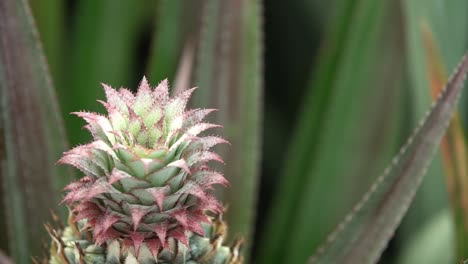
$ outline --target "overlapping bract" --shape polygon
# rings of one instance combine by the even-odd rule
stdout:
[[[99,245],[117,239],[126,246],[138,250],[143,243],[156,255],[159,250],[167,247],[169,238],[188,246],[188,233],[192,232],[204,236],[202,222],[209,222],[205,212],[221,213],[222,207],[210,192],[214,184],[227,185],[228,183],[221,174],[209,168],[207,163],[211,161],[223,162],[220,156],[210,151],[211,147],[227,142],[218,136],[199,136],[204,130],[220,126],[202,121],[213,109],[184,110],[194,89],[187,90],[172,98],[169,97],[168,82],[163,80],[155,89],[151,88],[144,77],[135,96],[127,89],[116,90],[104,84],[107,101],[102,103],[108,111],[108,116],[85,112],[73,113],[87,121],[86,128],[93,134],[94,141],[67,151],[59,162],[71,165],[82,171],[86,175],[80,180],[70,184],[65,188],[68,192],[63,201],[68,204],[76,215],[76,220],[86,219],[88,226],[92,229],[95,242]]]
[[[40,259],[36,258],[34,263],[61,264],[80,264],[84,263],[105,264],[152,264],[156,263],[163,264],[209,264],[239,264],[243,263],[243,258],[240,252],[242,243],[242,239],[236,239],[230,247],[223,245],[227,236],[227,226],[219,214],[217,217],[208,217],[210,223],[203,223],[203,228],[206,235],[205,237],[190,232],[188,239],[190,243],[189,247],[181,246],[177,245],[177,241],[173,239],[169,239],[167,243],[168,247],[160,250],[156,258],[151,251],[151,244],[143,243],[137,251],[135,248],[122,245],[119,240],[114,240],[102,246],[95,245],[92,240],[92,234],[85,228],[86,220],[76,221],[74,213],[69,215],[68,224],[65,228],[54,229],[51,225],[47,224],[46,227],[52,239],[50,251],[46,258]],[[63,226],[56,216],[56,225]]]

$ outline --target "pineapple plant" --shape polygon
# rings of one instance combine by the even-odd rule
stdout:
[[[378,111],[368,111],[374,98],[368,95],[378,90],[386,104],[373,104],[380,106],[398,106],[391,102],[400,97],[387,93],[401,85],[401,79],[417,80],[416,84],[426,77],[416,70],[425,68],[424,58],[418,54],[422,49],[413,37],[420,34],[414,22],[429,19],[431,25],[439,25],[447,34],[449,30],[426,15],[415,13],[413,9],[427,12],[431,7],[420,9],[417,3],[409,4],[398,4],[397,12],[383,1],[377,4],[372,1],[362,1],[359,5],[353,1],[342,1],[336,10],[341,10],[338,15],[332,17],[331,30],[324,37],[324,55],[319,57],[314,77],[317,81],[307,87],[312,87],[315,100],[306,99],[303,103],[314,107],[303,107],[304,118],[298,118],[298,136],[292,136],[300,152],[292,151],[284,155],[292,161],[290,167],[286,162],[285,181],[279,182],[280,190],[276,195],[281,203],[273,202],[274,208],[278,207],[277,214],[257,222],[261,226],[273,219],[274,223],[264,229],[265,237],[264,241],[250,241],[256,246],[258,256],[254,261],[258,263],[304,263],[306,258],[316,249],[315,244],[322,243],[320,233],[325,233],[334,222],[340,211],[344,210],[343,201],[350,201],[362,192],[348,191],[356,184],[364,187],[371,182],[365,171],[352,175],[353,167],[348,165],[360,164],[364,167],[372,168],[373,164],[377,164],[378,153],[353,139],[351,144],[340,139],[360,135],[364,138],[370,138],[375,145],[379,142],[391,149],[393,136],[385,137],[378,141],[372,136],[380,131],[371,130],[374,126],[363,121],[382,117]],[[60,131],[61,125],[60,118],[50,113],[59,113],[53,104],[54,100],[53,89],[37,36],[34,23],[28,8],[28,2],[7,0],[1,9],[4,15],[0,15],[2,23],[0,67],[0,93],[3,122],[0,126],[0,142],[2,190],[7,192],[1,194],[5,200],[5,210],[0,210],[8,220],[0,233],[7,235],[0,247],[10,249],[6,253],[11,254],[17,263],[30,263],[30,255],[36,255],[41,233],[36,232],[38,224],[44,221],[47,208],[58,203],[52,201],[53,186],[61,186],[60,177],[54,177],[64,173],[57,173],[49,167],[57,158],[55,151],[62,152],[63,138],[62,133],[49,133],[54,130]],[[240,230],[248,238],[255,215],[248,213],[250,208],[259,208],[261,212],[266,207],[262,199],[257,207],[254,195],[258,190],[256,183],[258,154],[261,148],[257,142],[262,142],[262,131],[266,131],[267,145],[272,146],[272,151],[266,151],[266,164],[279,164],[278,157],[268,158],[268,153],[281,153],[281,141],[286,142],[286,135],[279,134],[281,140],[274,136],[269,142],[268,135],[273,135],[284,129],[289,130],[291,123],[287,122],[282,126],[266,126],[262,129],[262,84],[263,75],[262,64],[263,58],[262,9],[260,1],[230,1],[220,4],[215,1],[206,1],[206,10],[201,11],[198,7],[191,12],[204,19],[200,26],[200,38],[195,40],[196,71],[191,73],[206,90],[205,94],[217,99],[220,104],[218,108],[230,111],[221,118],[229,127],[230,141],[241,150],[232,151],[234,157],[228,157],[229,163],[236,173],[228,173],[241,177],[232,182],[231,195],[227,195],[226,200],[231,204],[230,211],[234,217],[229,215],[230,229],[236,233]],[[105,232],[95,230],[104,219],[98,216],[102,211],[93,212],[89,209],[87,217],[79,207],[83,200],[89,200],[103,206],[97,199],[104,197],[108,199],[117,194],[103,192],[97,187],[93,187],[93,179],[86,171],[83,182],[77,183],[90,189],[86,191],[71,187],[67,192],[82,192],[81,199],[74,197],[64,201],[71,209],[68,225],[54,229],[47,225],[53,240],[50,255],[46,262],[65,263],[94,263],[177,262],[197,263],[222,262],[239,262],[238,251],[241,240],[230,248],[223,246],[223,240],[226,235],[226,225],[222,220],[222,214],[206,209],[206,221],[201,221],[203,236],[185,226],[172,214],[167,215],[167,228],[164,243],[160,238],[158,232],[152,232],[139,225],[132,231],[134,203],[127,196],[125,202],[133,206],[125,207],[123,202],[113,206],[121,206],[123,213],[113,208],[110,212],[121,217],[123,225],[119,231],[117,224],[110,221],[111,228],[117,230],[118,235],[110,235],[108,240],[102,237]],[[135,18],[150,21],[149,16],[154,16],[154,12],[146,12],[152,8],[145,5],[142,9],[146,14],[135,12],[124,12],[128,9],[111,2],[93,7],[90,3],[84,4],[80,2],[76,10],[90,15],[67,15],[67,21],[58,21],[57,25],[77,25],[77,29],[69,28],[74,41],[65,41],[68,46],[65,54],[76,54],[76,58],[61,60],[57,68],[62,64],[72,66],[70,77],[58,82],[58,87],[66,87],[67,91],[61,93],[69,96],[71,100],[83,105],[87,100],[76,100],[73,90],[95,99],[91,91],[83,91],[82,87],[92,87],[98,81],[93,78],[103,78],[117,82],[129,81],[124,75],[132,76],[136,70],[141,71],[141,67],[125,68],[133,64],[127,60],[135,49],[133,43],[128,45],[127,41],[133,39],[134,32],[147,33],[136,26]],[[338,263],[341,256],[352,250],[354,258],[347,258],[345,262],[358,263],[376,263],[375,259],[370,262],[364,262],[356,257],[376,256],[376,252],[382,250],[382,245],[392,236],[401,215],[402,208],[407,208],[418,186],[413,186],[407,191],[408,184],[403,184],[398,170],[391,178],[381,177],[364,196],[368,206],[360,206],[366,203],[359,203],[355,210],[344,218],[344,225],[339,225],[319,250],[319,255],[308,260],[313,261],[324,256],[332,259],[322,259],[320,263]],[[178,56],[164,56],[177,53],[160,47],[186,47],[194,39],[184,37],[173,39],[174,25],[179,24],[179,12],[169,12],[175,8],[191,9],[185,5],[174,4],[174,1],[160,1],[156,41],[164,45],[155,45],[154,59],[146,54],[131,59],[144,62],[140,66],[148,65],[147,71],[151,74],[152,68],[165,75],[172,76]],[[304,83],[283,81],[301,79],[295,75],[288,78],[289,71],[282,71],[278,76],[279,82],[271,81],[277,85],[268,85],[269,91],[276,86],[280,87],[279,99],[272,109],[281,109],[287,120],[296,119],[294,114],[287,114],[287,100],[284,87],[300,87]],[[434,113],[443,111],[445,118],[437,118],[428,124],[432,129],[415,138],[424,140],[410,140],[424,143],[422,147],[429,146],[433,147],[437,137],[433,130],[440,131],[443,121],[448,119],[445,106]],[[307,50],[295,49],[288,49],[288,56],[284,57],[285,52],[281,51],[281,65],[291,65],[287,62],[297,61],[297,54],[306,62],[311,46],[306,42]],[[463,42],[444,34],[437,36],[446,40],[444,54],[451,58],[462,51],[451,44],[463,46]],[[429,159],[428,151],[420,151],[415,162],[409,162],[404,156],[401,160],[415,169],[425,169],[420,159]],[[181,224],[186,239],[185,243],[173,233],[169,234],[177,224]],[[369,221],[368,215],[375,218],[385,218],[385,227],[372,229],[371,224],[378,221]],[[455,13],[445,6],[442,10],[440,5],[434,5],[435,11],[447,11],[446,16],[452,18],[460,17],[460,13]],[[120,186],[126,181],[117,179],[111,186],[122,193],[126,191]],[[287,44],[296,47],[290,34],[285,36],[281,26],[281,39],[287,39]],[[268,108],[265,119],[281,117],[277,112]],[[316,164],[325,164],[325,169],[316,170],[312,164],[317,156],[325,157],[317,160]],[[328,197],[337,198],[336,207],[323,202]],[[59,8],[42,8],[43,5],[36,5],[36,11],[47,10],[54,12]],[[128,147],[128,142],[122,144],[115,139],[117,148],[112,144],[112,152],[119,151],[117,143]],[[61,106],[69,106],[73,110],[78,108],[65,99]],[[399,23],[386,23],[394,21],[380,20],[388,17],[398,18]],[[446,25],[463,24],[450,19],[445,19]],[[102,65],[108,65],[111,56],[112,71],[104,70]],[[351,231],[364,232],[355,241]],[[367,117],[356,113],[363,109],[367,112],[373,112]],[[393,194],[377,186],[389,186],[385,183],[394,184],[389,189]],[[384,125],[385,135],[399,134],[395,131],[386,130]],[[270,68],[273,63],[269,59],[276,56],[270,54],[266,63]],[[148,216],[144,215],[140,220],[148,226]],[[282,15],[285,11],[288,5],[281,5],[279,9]],[[83,193],[97,192],[92,199]],[[396,198],[401,200],[396,207],[387,206],[395,203]],[[262,256],[262,252],[273,252],[273,256]],[[60,57],[61,50],[52,45],[52,50],[60,50],[55,55]],[[193,23],[188,23],[190,29],[185,31],[194,32]],[[45,29],[57,29],[47,22]],[[411,73],[407,76],[401,72],[409,68]],[[112,172],[108,175],[104,173],[99,176],[108,177],[110,183]],[[324,139],[323,135],[332,131],[337,131]],[[108,32],[121,36],[121,42]],[[421,95],[414,94],[415,102],[420,100]],[[267,184],[271,179],[276,184],[275,177],[268,176]],[[189,194],[190,199],[199,199],[197,195]],[[403,25],[406,33],[402,39],[401,31]],[[398,112],[386,107],[384,112]],[[384,33],[384,39],[377,36],[380,31]],[[157,199],[153,197],[156,204],[156,210],[161,210],[157,203]],[[157,221],[149,226],[164,225]],[[175,193],[164,192],[164,198]],[[406,16],[401,20],[400,8]],[[61,78],[67,74],[53,73]],[[96,239],[101,236],[103,242],[99,244]],[[114,28],[100,26],[102,22]],[[6,158],[7,170],[2,169]],[[439,12],[438,19],[446,17]],[[109,45],[109,43],[124,43],[121,45]],[[316,204],[325,204],[317,210]],[[181,55],[181,62],[186,62],[185,57]],[[425,86],[422,84],[416,85],[412,81],[411,86]],[[383,123],[390,123],[391,119],[385,119]],[[71,139],[75,141],[80,140],[72,135]],[[283,42],[278,42],[281,47],[286,47]],[[431,202],[436,195],[431,192]],[[383,70],[389,74],[377,74]],[[145,140],[145,134],[137,140]],[[115,134],[116,129],[112,128],[111,134]],[[358,12],[347,12],[357,8]],[[104,13],[113,15],[100,17]],[[43,17],[57,17],[52,14]],[[181,63],[181,69],[188,63]],[[305,43],[303,38],[299,38],[301,43]],[[354,101],[360,103],[350,103],[350,98]],[[383,203],[381,197],[388,198]],[[109,141],[113,136],[106,135]],[[133,6],[131,2],[123,5]],[[109,10],[108,12],[99,12],[99,10]],[[466,10],[458,6],[457,10]],[[273,72],[269,68],[265,73]],[[123,99],[123,93],[117,91]],[[307,186],[316,186],[313,190]],[[266,74],[268,80],[272,75]],[[272,39],[270,35],[264,39]],[[47,49],[47,41],[43,42]],[[72,111],[65,108],[66,113]],[[100,159],[92,159],[92,163]],[[420,177],[418,172],[414,178]],[[114,55],[118,57],[123,56],[114,60]],[[177,70],[178,74],[185,71]],[[166,30],[166,25],[172,26]],[[454,64],[448,60],[448,65]],[[103,183],[105,189],[110,189]],[[279,234],[283,229],[285,234]],[[425,255],[428,250],[422,250]],[[417,226],[423,225],[418,221]],[[40,187],[37,183],[44,183]],[[407,115],[410,111],[402,113]],[[70,36],[67,32],[66,39]],[[237,196],[242,192],[242,197]],[[341,169],[329,169],[337,167]]]
[[[108,116],[87,112],[73,113],[85,120],[94,140],[90,143],[76,147],[64,154],[59,163],[74,166],[85,175],[79,180],[65,186],[66,194],[62,201],[71,209],[67,226],[56,230],[49,225],[46,226],[52,238],[50,256],[45,262],[57,264],[90,263],[242,263],[242,257],[239,252],[242,241],[237,239],[231,247],[222,245],[226,235],[227,226],[222,220],[223,207],[211,192],[215,185],[228,186],[228,181],[208,165],[211,161],[223,163],[223,159],[211,150],[214,145],[229,143],[219,136],[199,136],[203,131],[220,126],[202,121],[214,109],[200,109],[186,110],[187,103],[194,89],[186,90],[171,98],[167,79],[152,89],[144,77],[135,95],[123,87],[117,90],[103,83],[107,101],[100,101],[108,111]]]

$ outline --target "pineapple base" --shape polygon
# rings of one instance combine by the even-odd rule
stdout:
[[[52,239],[50,250],[50,256],[40,260],[35,260],[35,263],[64,264],[137,264],[148,264],[152,263],[171,264],[185,263],[190,264],[239,264],[243,263],[243,258],[240,254],[240,248],[242,244],[242,240],[236,240],[232,246],[228,247],[223,245],[225,239],[227,235],[227,226],[220,216],[210,218],[210,223],[203,223],[203,227],[206,235],[206,237],[201,236],[191,232],[187,233],[189,240],[189,248],[171,237],[167,242],[169,247],[152,252],[149,246],[144,243],[137,249],[129,245],[123,245],[122,241],[116,240],[110,241],[103,245],[99,246],[93,243],[92,232],[87,228],[85,220],[74,222],[74,214],[70,214],[67,227],[55,229],[49,225],[45,225]]]

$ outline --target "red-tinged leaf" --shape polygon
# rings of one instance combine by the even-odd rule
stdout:
[[[217,154],[213,152],[207,151],[199,151],[201,152],[196,152],[189,157],[187,162],[189,166],[193,166],[194,164],[201,163],[205,163],[211,161],[216,161],[220,163],[224,164],[224,162],[222,158]]]
[[[164,222],[160,224],[156,224],[155,228],[154,226],[154,231],[159,239],[160,242],[163,248],[166,248],[167,244],[167,239],[166,241],[167,236],[168,226],[168,222]]]
[[[98,166],[103,170],[107,170],[107,165],[102,163],[106,161],[104,156],[107,155],[107,152],[112,150],[102,141],[98,140],[85,145],[81,145],[74,148],[64,153],[62,158],[57,162],[64,164],[79,163],[82,161],[92,163]],[[72,161],[75,160],[75,162]]]
[[[223,213],[223,206],[218,202],[217,198],[211,195],[207,195],[206,199],[202,201],[202,206],[199,207],[206,209],[204,210],[206,210],[219,214]]]
[[[153,95],[156,101],[160,103],[167,102],[169,98],[169,83],[167,79],[165,79],[159,83],[153,91]],[[163,108],[166,105],[162,105]]]
[[[152,98],[152,90],[145,76],[143,76],[143,77],[138,88],[136,99],[138,100],[139,97],[143,98],[144,97]]]
[[[206,150],[207,150],[217,145],[222,144],[228,144],[230,143],[226,140],[220,137],[214,136],[209,136],[205,137],[199,138],[197,143],[202,145],[202,148]]]
[[[62,157],[59,161],[59,163],[64,164],[68,164],[78,169],[87,175],[90,175],[95,178],[99,177],[102,173],[98,167],[83,158],[80,157],[73,154]]]
[[[94,238],[97,245],[102,245],[109,241],[116,239],[122,236],[122,234],[113,228],[111,228],[104,232],[99,234],[93,233]]]
[[[135,101],[135,97],[133,93],[127,89],[125,88],[120,88],[118,91],[120,94],[122,98],[128,107],[132,107]]]
[[[166,193],[169,189],[169,186],[165,186],[163,187],[156,187],[148,189],[146,189],[152,196],[156,203],[158,207],[161,212],[163,211],[163,203],[165,196],[166,198]]]
[[[186,228],[188,224],[188,212],[185,210],[178,210],[174,212],[173,211],[170,215],[183,227]]]
[[[136,206],[130,206],[131,214],[133,225],[133,230],[136,231],[142,219],[147,213],[148,212],[144,209]]]
[[[8,252],[17,263],[29,263],[32,255],[40,255],[42,250],[40,241],[48,238],[47,232],[41,226],[50,219],[49,210],[55,208],[58,203],[60,191],[70,179],[73,174],[70,169],[58,168],[53,165],[65,149],[67,144],[64,130],[53,87],[34,21],[27,0],[6,0],[0,2],[0,154],[0,179],[4,197],[0,198],[2,204],[9,204],[2,209],[7,227],[1,227],[2,239],[1,245],[8,241]]]
[[[202,132],[203,132],[209,129],[216,128],[221,128],[222,126],[216,124],[204,123],[199,123],[189,128],[186,133],[191,136],[196,136]]]
[[[96,113],[83,111],[78,111],[80,112],[72,112],[71,114],[75,115],[83,119],[89,124],[93,126],[99,124],[99,120],[106,118],[100,114]]]
[[[133,178],[130,175],[122,171],[115,168],[114,168],[109,178],[109,184],[113,184],[125,178]]]
[[[161,247],[162,247],[160,241],[157,239],[148,239],[146,242],[146,243],[148,246],[152,255],[153,255],[153,258],[157,259],[158,254]]]
[[[176,97],[171,101],[180,101],[180,103],[176,103],[181,107],[179,108],[185,109],[186,106],[193,93],[197,88],[196,87],[188,89],[186,88],[188,87],[184,87],[184,91],[183,89],[180,93],[176,94]],[[171,103],[170,101],[169,103]]]
[[[190,220],[193,221],[199,222],[200,223],[202,222],[209,223],[210,221],[208,217],[206,215],[202,210],[197,210],[199,211],[195,211],[191,212],[190,216]]]
[[[191,174],[190,168],[188,166],[185,160],[184,159],[180,159],[175,161],[174,161],[168,164],[167,167],[175,167],[179,168],[183,170],[189,174]]]
[[[210,188],[212,185],[219,184],[223,186],[227,186],[230,184],[229,183],[222,174],[215,171],[209,170],[202,170],[195,173],[194,172],[193,178],[197,183],[205,188]]]
[[[71,191],[76,190],[79,188],[83,187],[87,183],[94,181],[91,177],[87,176],[84,176],[84,177],[77,181],[75,181],[69,184],[65,187],[64,186],[64,190]]]
[[[168,233],[168,237],[172,237],[174,238],[186,246],[189,247],[189,244],[188,239],[183,230],[183,229],[176,228],[171,230]]]
[[[90,200],[95,197],[101,194],[106,193],[111,193],[115,192],[112,187],[104,178],[100,178],[88,188],[86,190],[86,195],[83,197],[75,197],[76,201],[83,200]]]
[[[70,190],[62,201],[62,203],[65,202],[70,205],[75,202],[88,201],[97,196],[103,193],[114,193],[115,189],[103,178],[99,178],[98,180],[84,181],[80,181],[83,184],[77,188]],[[75,183],[72,183],[72,187],[76,186]]]
[[[77,199],[74,197],[79,197],[80,195],[80,193],[85,193],[85,189],[84,191],[81,187],[80,189],[75,189],[72,191],[71,191],[62,199],[61,204],[64,203],[68,204],[69,205],[73,203]]]
[[[451,118],[462,89],[468,69],[468,56],[465,56],[448,83],[414,133],[393,160],[391,164],[364,195],[361,200],[330,235],[325,243],[318,250],[315,256],[310,259],[310,263],[374,263],[378,261],[382,252],[391,238],[411,203],[429,165],[436,152],[438,146]]]
[[[105,117],[101,115],[94,113],[86,112],[80,111],[82,112],[72,112],[72,114],[74,114],[82,118],[88,123],[85,127],[91,133],[94,138],[97,138],[102,140],[108,144],[109,144],[110,146],[111,142],[108,135],[106,134],[112,131],[112,127],[108,119]]]
[[[95,210],[100,212],[100,209],[95,203],[91,202],[86,202],[78,204],[74,206],[73,205],[72,212],[74,213],[78,213],[81,211],[91,210]],[[78,221],[80,220],[76,220],[76,216],[75,219],[75,221]]]
[[[192,110],[189,110],[189,111],[185,113],[183,127],[190,127],[199,123],[203,120],[206,116],[215,111],[218,111],[215,109],[196,109]]]
[[[88,221],[97,219],[98,218],[102,215],[102,213],[100,209],[96,207],[90,207],[78,211],[74,210],[75,213],[77,213],[76,217],[74,219],[75,222],[78,221],[85,219],[89,220]]]
[[[191,231],[199,235],[204,237],[205,235],[205,233],[202,225],[200,220],[196,218],[194,218],[190,216],[188,219],[187,224],[187,228]]]
[[[203,201],[204,200],[206,199],[206,195],[205,191],[200,185],[195,182],[191,181],[187,181],[182,188],[177,191],[176,193],[179,194],[189,194],[194,196],[198,198]]]
[[[107,212],[100,218],[99,218],[95,226],[94,227],[94,233],[99,234],[107,232],[108,229],[112,227],[119,219],[120,221],[120,217],[116,215],[109,212]]]
[[[140,247],[143,242],[145,235],[141,233],[136,232],[132,232],[134,233],[131,233],[130,238],[132,241],[133,246],[135,250],[136,255],[138,256]]]
[[[105,104],[105,108],[106,107],[108,112],[110,113],[113,111],[118,111],[125,115],[129,115],[129,110],[125,102],[121,96],[115,89],[110,86],[106,84],[102,83],[102,85],[104,89],[107,100]]]
[[[186,127],[182,127],[182,128],[173,132],[172,135],[178,135],[180,131],[184,133],[175,143],[171,145],[170,150],[174,150],[175,149],[181,144],[186,141],[196,137],[197,135],[206,130],[213,128],[221,128],[222,126],[214,124],[206,123],[199,123],[187,128]],[[168,140],[169,141],[173,138],[169,137]],[[188,131],[183,131],[186,130]]]
[[[195,71],[195,85],[200,87],[192,101],[195,107],[213,107],[220,110],[211,120],[224,126],[226,137],[233,145],[229,148],[219,148],[227,163],[221,170],[231,183],[231,187],[218,193],[229,205],[229,209],[225,216],[233,233],[241,235],[250,241],[255,214],[260,154],[262,109],[262,29],[261,1],[253,0],[229,1],[205,0],[201,14],[201,26]],[[249,255],[249,245],[245,244],[243,253]]]

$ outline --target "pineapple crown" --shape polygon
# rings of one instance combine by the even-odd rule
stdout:
[[[108,116],[87,112],[79,112],[73,113],[87,121],[86,128],[90,131],[94,139],[91,143],[79,146],[65,153],[58,162],[74,166],[85,174],[83,178],[64,187],[67,193],[63,200],[76,215],[75,221],[86,219],[87,226],[92,230],[94,242],[99,245],[117,240],[124,245],[137,251],[141,244],[145,243],[155,256],[159,250],[167,248],[170,241],[180,243],[188,247],[188,239],[190,232],[204,236],[202,222],[209,222],[206,212],[221,213],[223,208],[210,192],[215,184],[226,186],[228,182],[222,175],[209,167],[208,162],[212,161],[223,162],[222,158],[209,150],[214,146],[228,141],[216,136],[199,136],[203,131],[220,126],[202,121],[214,109],[203,109],[185,110],[187,103],[194,89],[187,90],[171,98],[167,79],[152,89],[144,77],[135,95],[124,87],[116,90],[103,83],[107,101],[99,101],[107,108]]]

